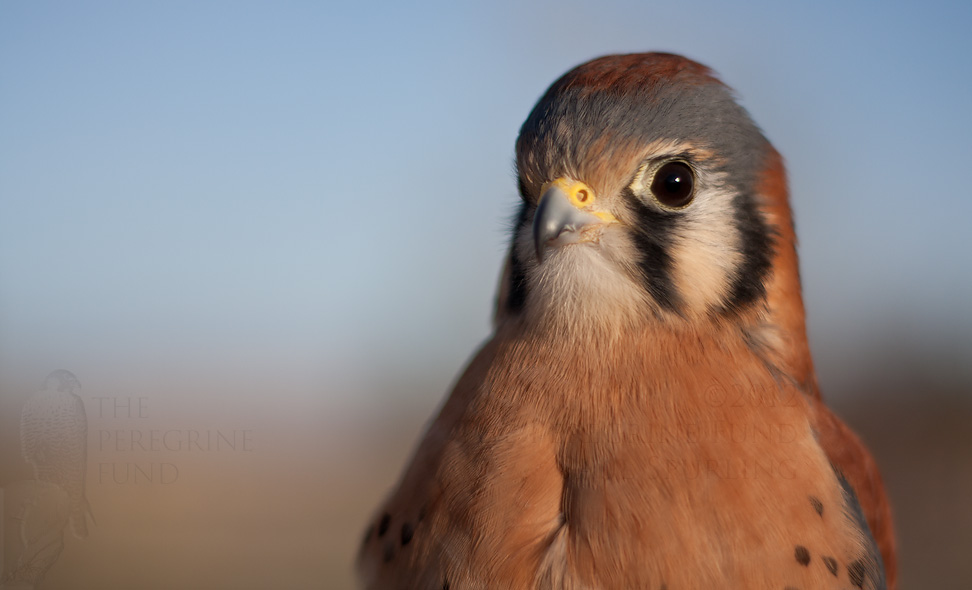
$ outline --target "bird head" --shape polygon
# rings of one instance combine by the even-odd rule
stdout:
[[[76,394],[80,393],[81,384],[72,372],[62,369],[58,369],[48,374],[44,382],[44,390]]]
[[[613,331],[650,324],[692,328],[730,323],[751,327],[749,336],[779,347],[805,340],[795,245],[781,158],[743,108],[736,103],[731,90],[706,67],[683,57],[661,53],[604,56],[574,68],[552,84],[523,123],[516,145],[516,168],[522,201],[514,225],[509,259],[500,290],[497,323],[507,319],[558,326],[558,330],[580,334],[601,329]]]

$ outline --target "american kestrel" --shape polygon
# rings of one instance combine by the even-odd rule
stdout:
[[[520,203],[499,294],[494,333],[473,358],[422,441],[398,485],[368,525],[357,563],[365,589],[652,589],[745,588],[749,589],[894,588],[896,571],[890,512],[876,464],[858,438],[824,405],[819,394],[806,337],[794,234],[782,159],[726,87],[708,68],[675,54],[649,53],[601,57],[572,69],[549,88],[523,124],[515,147]]]

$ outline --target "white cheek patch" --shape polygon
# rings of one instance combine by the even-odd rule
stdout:
[[[730,296],[734,276],[743,263],[741,237],[735,220],[734,193],[724,184],[722,175],[699,174],[694,201],[680,212],[680,218],[673,233],[673,241],[669,250],[673,263],[672,278],[684,307],[684,311],[697,315],[703,315],[726,302]]]
[[[741,238],[735,219],[734,192],[725,183],[726,175],[695,166],[696,178],[695,197],[691,203],[677,213],[678,218],[664,248],[673,262],[669,274],[676,293],[680,314],[702,316],[725,303],[730,297],[734,278],[743,261]],[[716,155],[690,143],[674,141],[659,141],[647,147],[644,157],[658,162],[665,160],[664,153],[676,158],[678,154],[691,154],[693,160],[718,162]],[[641,194],[646,206],[657,209],[663,207],[646,194],[649,175],[658,169],[655,165],[643,164],[628,187],[633,196]]]
[[[517,244],[519,258],[525,262],[529,292],[526,305],[526,313],[534,318],[570,329],[608,329],[640,322],[650,315],[650,306],[642,285],[633,280],[631,273],[622,270],[638,255],[618,227],[607,227],[597,243],[579,243],[548,250],[542,264],[538,265],[532,252],[533,246],[528,231],[521,231]]]

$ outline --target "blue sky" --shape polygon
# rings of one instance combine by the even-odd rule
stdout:
[[[548,84],[573,65],[606,53],[665,50],[692,56],[718,71],[787,159],[800,239],[804,283],[818,359],[884,330],[911,333],[918,345],[946,346],[972,359],[972,196],[966,175],[972,134],[972,6],[967,2],[648,3],[610,2],[329,4],[308,2],[0,3],[0,348],[4,363],[103,367],[164,357],[173,363],[247,363],[251,370],[323,372],[340,386],[328,394],[338,397],[363,390],[361,372],[430,374],[443,387],[489,329],[490,308],[506,242],[507,219],[516,201],[511,149],[520,124]]]

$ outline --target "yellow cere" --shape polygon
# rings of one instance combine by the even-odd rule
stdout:
[[[593,215],[606,222],[612,222],[616,221],[616,217],[605,211],[593,210],[593,205],[595,201],[595,194],[593,190],[583,182],[563,177],[561,177],[551,182],[548,186],[555,186],[563,191],[567,196],[572,205]]]

